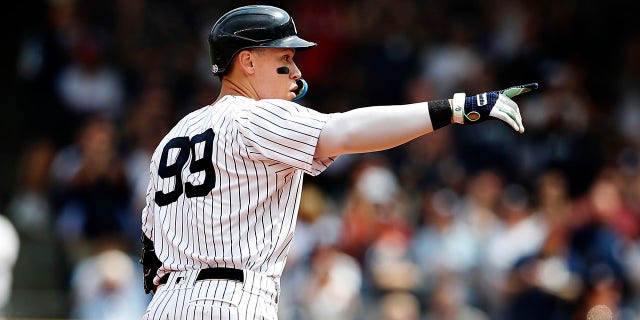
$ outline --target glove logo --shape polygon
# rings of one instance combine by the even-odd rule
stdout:
[[[218,72],[219,69],[217,65],[215,63],[212,67],[212,71],[214,74]]]
[[[480,119],[481,115],[477,112],[476,111],[472,111],[466,115],[466,118],[470,121],[474,122]]]
[[[484,94],[478,94],[476,97],[477,102],[477,106],[483,106],[487,105],[488,101],[487,97],[487,93],[482,93]]]

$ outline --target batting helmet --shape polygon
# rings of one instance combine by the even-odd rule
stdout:
[[[210,32],[208,39],[213,73],[217,75],[225,74],[231,61],[237,53],[245,49],[256,48],[287,48],[304,49],[313,47],[317,44],[298,37],[296,28],[293,20],[287,12],[277,7],[262,5],[251,5],[234,9],[223,15],[214,25]]]

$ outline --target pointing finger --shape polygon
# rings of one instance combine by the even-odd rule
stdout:
[[[531,83],[523,85],[515,86],[499,91],[499,93],[501,93],[505,95],[510,98],[512,98],[520,94],[532,91],[538,89],[538,83]]]

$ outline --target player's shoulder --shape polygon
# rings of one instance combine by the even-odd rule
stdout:
[[[296,103],[291,101],[280,99],[263,99],[257,100],[250,98],[242,96],[229,96],[228,103],[235,105],[242,109],[256,108],[263,109],[293,109],[293,110],[306,108]]]
[[[316,117],[320,115],[320,112],[304,106],[292,101],[281,99],[264,99],[256,100],[245,97],[233,97],[241,102],[241,112],[244,113],[260,114],[265,113],[278,115],[286,118],[291,116],[298,117],[300,116],[305,117]]]
[[[281,109],[289,111],[293,111],[297,112],[309,110],[309,109],[297,103],[288,100],[278,99],[263,99],[258,101],[260,106],[266,108],[272,108]]]

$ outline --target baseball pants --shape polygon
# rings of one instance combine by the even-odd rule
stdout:
[[[169,273],[166,284],[159,286],[142,319],[147,320],[166,320],[170,319],[197,320],[227,319],[232,320],[256,319],[277,320],[277,312],[278,290],[276,282],[272,278],[244,269],[244,281],[228,280],[196,280],[199,270],[191,270],[189,271],[176,271]]]

